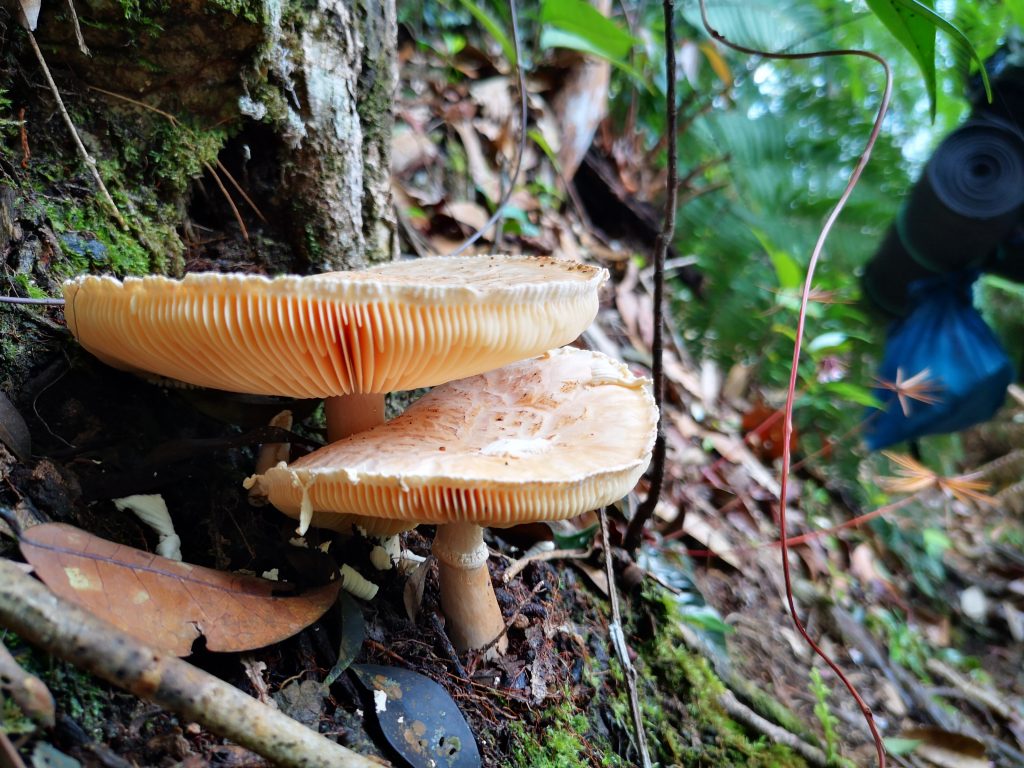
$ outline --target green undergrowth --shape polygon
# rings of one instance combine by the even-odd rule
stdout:
[[[653,759],[662,765],[738,767],[751,768],[784,768],[804,766],[805,762],[789,749],[772,743],[759,734],[753,734],[727,714],[718,699],[727,690],[706,659],[688,649],[680,630],[683,619],[671,595],[659,587],[644,590],[640,611],[634,610],[635,615],[647,614],[654,628],[648,639],[634,646],[640,656],[636,663],[641,684],[640,698]],[[612,664],[615,692],[612,705],[618,717],[629,718],[628,701],[618,665]],[[780,715],[795,722],[796,718],[775,702],[772,708],[778,720]]]
[[[575,704],[570,693],[566,692],[563,699],[557,704],[539,713],[535,723],[528,726],[520,722],[512,722],[509,726],[510,744],[509,767],[514,768],[573,768],[593,765],[595,756],[603,765],[615,768],[629,765],[612,750],[606,738],[594,733],[586,711]],[[539,740],[536,736],[537,732],[544,735]]]
[[[687,648],[679,628],[681,618],[669,594],[649,589],[631,612],[653,616],[654,632],[647,632],[648,640],[638,639],[641,632],[633,631],[632,648],[639,654],[634,663],[638,671],[639,696],[651,758],[657,766],[715,766],[719,768],[799,768],[807,763],[788,748],[774,744],[733,720],[718,702],[726,688],[705,659]],[[581,768],[598,764],[604,766],[627,766],[637,763],[628,691],[621,666],[613,657],[603,669],[595,658],[589,658],[582,683],[574,693],[566,690],[557,703],[534,714],[533,720],[509,724],[508,764],[514,768]],[[762,700],[753,703],[756,710],[807,739],[815,741],[795,715],[765,693],[757,692]]]

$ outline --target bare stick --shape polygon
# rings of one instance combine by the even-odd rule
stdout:
[[[612,621],[609,627],[609,634],[618,659],[623,668],[629,696],[631,712],[637,745],[640,752],[641,763],[644,768],[651,768],[651,760],[647,744],[637,689],[637,673],[631,662],[622,627],[616,584],[614,578],[613,560],[609,538],[606,510],[602,508],[599,514],[610,602],[612,613]],[[672,0],[665,0],[670,4]]]
[[[208,162],[204,161],[203,165],[210,174],[227,202],[239,226],[245,242],[250,242],[249,234],[239,211],[220,178],[215,168]]]
[[[28,38],[49,86],[54,96],[59,111],[68,127],[78,151],[83,161],[89,169],[99,189],[101,198],[122,230],[128,230],[128,225],[115,204],[100,175],[95,161],[88,152],[81,140],[76,128],[64,105],[58,89],[47,66],[40,49],[33,34],[26,28],[26,34]]]
[[[67,4],[75,32],[77,42],[80,52],[87,57],[92,55],[86,44],[84,39],[78,17],[74,3],[74,0],[67,0]]]
[[[502,576],[503,582],[507,584],[531,563],[536,562],[543,562],[561,559],[588,559],[593,552],[593,547],[584,550],[574,549],[559,549],[544,551],[522,557],[511,563]]]
[[[63,298],[33,298],[11,297],[0,297],[0,303],[31,305],[62,306],[65,303]]]
[[[829,764],[828,758],[821,750],[805,741],[791,732],[771,722],[740,702],[732,691],[727,689],[718,697],[718,701],[729,716],[750,728],[766,736],[773,742],[787,747],[797,753],[812,765],[824,768]]]
[[[45,684],[37,677],[23,670],[5,646],[0,642],[0,694],[9,696],[18,706],[25,715],[47,728],[53,727],[56,715],[54,699]]]
[[[0,625],[11,629],[29,643],[134,694],[196,722],[284,767],[379,768],[380,764],[331,741],[280,712],[270,708],[223,681],[175,657],[149,647],[75,605],[61,600],[10,560],[0,559]]]
[[[663,225],[654,248],[654,271],[652,373],[655,402],[659,412],[657,437],[653,452],[648,494],[629,522],[623,543],[625,550],[634,551],[639,547],[644,527],[656,508],[662,488],[666,453],[663,410],[664,392],[663,354],[664,300],[664,267],[666,252],[674,237],[678,183],[675,37],[674,24],[674,0],[663,0],[666,83],[668,161],[668,183]]]

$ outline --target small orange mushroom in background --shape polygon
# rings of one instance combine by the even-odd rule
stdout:
[[[438,524],[433,551],[439,562],[442,607],[451,641],[461,650],[484,648],[501,636],[505,626],[491,584],[482,528],[570,518],[625,497],[648,466],[656,434],[657,416],[649,380],[636,377],[623,365],[600,353],[564,348],[493,371],[437,387],[390,422],[326,446],[289,465],[282,464],[247,481],[285,513],[321,527],[346,528],[352,515],[378,519],[386,525]],[[506,642],[503,636],[494,649],[502,653]]]

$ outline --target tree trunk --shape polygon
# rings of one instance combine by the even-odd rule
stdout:
[[[301,34],[302,117],[307,133],[294,154],[294,170],[287,184],[295,198],[296,239],[309,263],[320,270],[339,269],[353,256],[363,262],[389,259],[394,249],[394,218],[390,207],[389,180],[391,110],[396,82],[395,44],[396,28],[394,0],[321,0]]]
[[[396,0],[322,0],[305,4],[228,0],[162,3],[139,0],[75,0],[89,56],[79,49],[73,23],[63,2],[44,3],[35,34],[65,106],[128,228],[123,229],[99,199],[97,186],[71,136],[28,39],[8,4],[0,5],[0,259],[4,260],[3,295],[58,294],[62,279],[83,272],[133,274],[204,269],[302,273],[351,268],[390,259],[397,250],[389,187],[390,140],[396,73]],[[0,388],[14,388],[41,349],[39,321],[29,321],[24,310],[0,306],[0,336],[34,342],[25,346],[12,341],[0,345]]]

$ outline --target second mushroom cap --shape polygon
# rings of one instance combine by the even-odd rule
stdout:
[[[391,422],[324,447],[289,465],[281,464],[249,482],[258,483],[274,505],[294,518],[312,516],[314,526],[345,529],[352,514],[395,522],[433,523],[470,522],[485,526],[505,527],[528,521],[566,519],[616,500],[629,492],[648,465],[656,431],[657,415],[648,380],[633,376],[624,365],[599,353],[566,348],[434,389]]]

